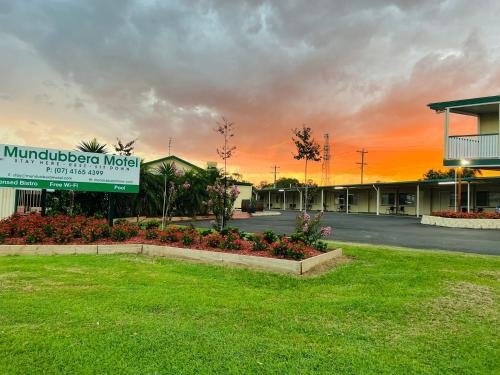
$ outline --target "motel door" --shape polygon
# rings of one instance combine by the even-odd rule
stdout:
[[[448,192],[439,192],[439,201],[440,211],[448,211],[450,208],[450,193]]]

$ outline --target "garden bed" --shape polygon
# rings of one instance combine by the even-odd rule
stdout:
[[[0,256],[31,255],[68,255],[89,254],[102,255],[126,253],[137,254],[174,259],[186,259],[205,262],[206,263],[225,264],[268,271],[300,275],[307,273],[321,266],[328,264],[331,260],[342,256],[342,249],[337,249],[299,261],[280,258],[272,258],[267,256],[247,255],[237,252],[215,251],[150,244],[121,243],[119,244],[94,244],[80,245],[76,244],[56,245],[43,244],[33,245],[0,245]]]
[[[72,217],[60,215],[44,217],[33,214],[26,216],[15,216],[0,222],[0,243],[9,246],[17,245],[21,249],[30,249],[29,245],[39,245],[46,246],[50,249],[60,246],[72,246],[76,248],[85,248],[90,245],[97,246],[96,249],[114,245],[124,247],[136,245],[145,246],[167,247],[178,249],[209,251],[215,253],[237,254],[243,256],[293,260],[298,261],[319,256],[326,251],[326,243],[320,241],[308,242],[303,235],[279,236],[271,231],[267,231],[261,234],[250,234],[241,232],[235,228],[227,228],[219,231],[209,230],[197,230],[191,227],[184,227],[173,225],[168,226],[163,230],[158,229],[158,222],[145,223],[143,227],[126,222],[109,227],[103,219],[80,217]]]

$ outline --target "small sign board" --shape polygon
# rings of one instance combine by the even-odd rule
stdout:
[[[19,189],[44,189],[67,190],[109,192],[126,193],[135,193],[139,192],[140,158],[133,156],[127,156],[52,149],[0,144],[0,187],[7,187]]]

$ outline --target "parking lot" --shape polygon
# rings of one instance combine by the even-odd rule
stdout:
[[[331,213],[324,213],[323,223],[332,227],[333,231],[332,235],[329,239],[341,241],[409,247],[423,249],[436,249],[485,254],[500,255],[500,230],[479,230],[435,227],[420,224],[420,219],[413,217],[383,215],[379,216],[367,214],[355,214]],[[245,231],[258,232],[270,229],[278,233],[291,233],[294,229],[296,212],[284,211],[279,215],[256,217],[246,219],[232,220],[231,225],[236,226]],[[199,227],[210,227],[210,223],[206,221],[200,221],[193,224]]]

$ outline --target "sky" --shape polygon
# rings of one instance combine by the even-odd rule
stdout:
[[[172,153],[201,166],[208,161],[219,161],[216,150],[222,141],[214,129],[222,115],[235,123],[235,135],[232,141],[237,148],[229,163],[230,170],[253,182],[272,181],[271,166],[279,165],[279,177],[303,177],[303,162],[293,159],[292,129],[306,125],[312,128],[316,139],[322,145],[324,133],[329,133],[331,142],[330,183],[356,183],[360,180],[359,149],[366,149],[365,182],[417,179],[429,168],[442,168],[443,119],[425,106],[431,102],[500,94],[500,2],[484,0],[410,1],[359,0],[343,1],[176,1],[88,0],[84,1],[40,0],[1,0],[0,5],[0,143],[67,149],[73,149],[78,142],[96,137],[102,143],[114,144],[117,137],[125,141],[136,139],[136,154],[146,160],[167,156],[169,138],[173,138]],[[472,127],[470,119],[453,118],[451,131],[460,133]],[[321,183],[321,162],[310,164],[309,177]]]

